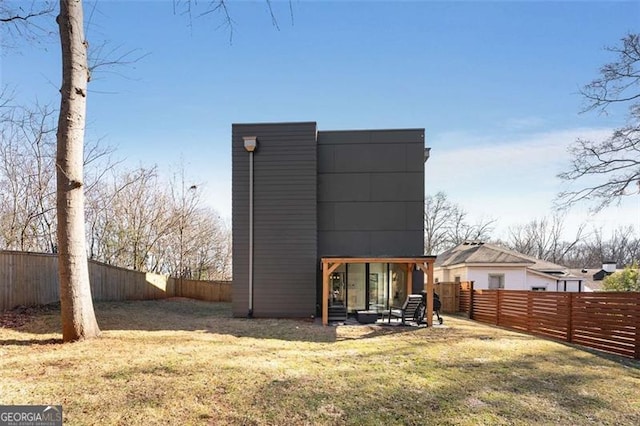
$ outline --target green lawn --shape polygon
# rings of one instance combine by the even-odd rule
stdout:
[[[0,404],[63,404],[65,424],[207,424],[278,425],[355,424],[472,425],[483,424],[585,424],[640,425],[640,363],[482,325],[456,317],[445,317],[445,327],[430,328],[369,326],[324,327],[306,321],[231,319],[229,304],[172,299],[156,301],[96,303],[96,310],[103,335],[97,340],[64,345],[60,342],[59,310],[41,311],[19,328],[0,328]]]

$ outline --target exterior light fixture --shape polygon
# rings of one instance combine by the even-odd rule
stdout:
[[[244,143],[244,147],[248,153],[249,151],[250,153],[255,151],[257,147],[257,137],[255,136],[245,136],[247,137],[243,137]]]

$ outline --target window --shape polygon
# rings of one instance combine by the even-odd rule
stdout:
[[[539,286],[537,287],[532,287],[531,291],[546,291],[546,287]]]
[[[488,277],[488,288],[491,289],[504,289],[504,274],[489,274]]]

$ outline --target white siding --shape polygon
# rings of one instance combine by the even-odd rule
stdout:
[[[474,281],[474,289],[489,289],[488,280],[490,274],[504,275],[504,279],[505,289],[512,290],[530,290],[530,286],[527,285],[527,276],[525,267],[467,267],[467,280]]]
[[[528,277],[529,289],[533,287],[546,287],[546,291],[558,291],[562,292],[565,291],[565,287],[563,279],[558,280],[551,278],[544,277],[537,274],[532,273],[528,273]],[[567,279],[566,282],[566,292],[578,292],[579,290],[578,285],[580,280],[576,279],[571,280]],[[585,289],[584,282],[580,285],[581,291],[590,291],[589,289]]]
[[[450,269],[434,268],[434,278],[437,278],[439,282],[453,282],[456,276],[460,276],[460,281],[474,281],[474,289],[489,289],[489,275],[504,275],[504,288],[508,290],[531,290],[535,287],[542,287],[549,291],[564,291],[564,280],[560,280],[556,285],[557,280],[551,277],[545,277],[527,270],[524,266],[520,267],[486,266],[479,267],[468,266],[466,267],[458,267]],[[578,279],[567,279],[566,292],[579,292]],[[580,291],[593,291],[585,286],[584,280],[580,286]]]

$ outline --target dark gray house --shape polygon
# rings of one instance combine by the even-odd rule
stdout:
[[[424,129],[332,131],[318,131],[315,121],[295,123],[233,124],[232,129],[232,204],[233,238],[233,316],[288,317],[309,317],[322,314],[325,324],[329,312],[368,310],[380,311],[405,300],[406,294],[424,288],[423,273],[433,267],[434,256],[423,256],[424,166],[427,155]]]

